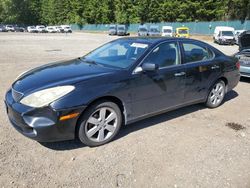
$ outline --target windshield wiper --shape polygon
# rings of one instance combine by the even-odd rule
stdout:
[[[91,60],[87,60],[86,58],[79,57],[79,59],[83,62],[90,64],[92,64],[97,65],[96,61]]]

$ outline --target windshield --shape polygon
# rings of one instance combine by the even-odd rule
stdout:
[[[65,27],[65,29],[70,29],[70,27]]]
[[[30,29],[35,29],[35,27],[33,26],[31,26]]]
[[[133,64],[137,59],[141,57],[141,56],[149,46],[147,43],[141,43],[129,40],[118,40],[111,42],[104,45],[91,52],[82,58],[88,62],[94,62],[101,65],[116,68],[126,68]]]
[[[184,29],[180,29],[179,32],[179,34],[188,34],[188,30]]]
[[[117,29],[113,26],[110,26],[109,29],[112,30]]]
[[[222,31],[221,34],[223,36],[234,36],[233,32],[231,31]]]
[[[147,29],[145,28],[139,28],[139,31],[143,32],[147,32]]]
[[[164,29],[163,32],[166,33],[172,33],[172,30],[170,29]]]
[[[124,30],[124,27],[118,27],[118,30]]]
[[[45,27],[41,26],[40,25],[39,29],[45,29]]]
[[[153,32],[158,32],[160,31],[156,28],[150,28],[150,31]]]

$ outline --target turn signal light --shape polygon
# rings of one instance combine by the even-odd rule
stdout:
[[[80,114],[78,113],[73,113],[68,115],[62,116],[60,117],[60,121],[62,121],[74,118],[78,116]]]

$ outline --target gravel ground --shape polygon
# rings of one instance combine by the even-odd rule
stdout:
[[[77,57],[82,55],[102,44],[115,38],[101,34],[76,33],[72,34],[32,34],[0,33],[0,101],[0,110],[1,114],[0,121],[0,187],[7,187],[113,187],[210,187],[250,187],[250,102],[249,98],[250,88],[250,79],[243,79],[234,90],[227,94],[225,103],[217,109],[208,109],[201,105],[194,105],[141,121],[128,126],[124,127],[116,140],[104,146],[93,148],[86,147],[75,141],[41,144],[24,137],[12,128],[7,118],[3,104],[4,94],[16,77],[25,70],[47,63]],[[216,46],[228,55],[237,52],[237,46]],[[226,127],[227,123],[236,123],[241,125],[245,128],[237,131],[229,127],[238,125],[234,124]]]

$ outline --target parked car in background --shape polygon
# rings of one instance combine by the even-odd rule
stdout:
[[[28,32],[31,33],[38,33],[38,31],[35,26],[28,26],[27,29]]]
[[[149,27],[149,31],[148,35],[151,36],[160,36],[160,31],[158,26],[152,25]]]
[[[64,29],[60,26],[53,26],[54,28],[57,32],[58,33],[64,33]]]
[[[221,45],[222,44],[228,44],[232,45],[235,44],[235,40],[234,35],[235,29],[232,27],[222,26],[219,26],[215,27],[213,38],[215,40],[213,41]]]
[[[246,31],[244,31],[244,32],[240,34],[238,41],[239,41],[239,52],[234,56],[237,57],[239,59],[240,65],[240,73],[242,77],[249,77],[250,79],[250,30]]]
[[[27,137],[42,142],[67,140],[79,138],[81,142],[89,146],[99,146],[111,141],[118,133],[123,124],[129,124],[145,118],[196,103],[205,103],[208,108],[215,108],[223,104],[224,96],[238,84],[240,78],[238,58],[229,57],[210,45],[197,40],[180,38],[143,38],[137,37],[135,38],[121,38],[103,45],[82,57],[61,62],[44,65],[24,73],[17,78],[5,95],[5,101],[8,117],[14,128]]]
[[[237,44],[238,46],[239,42],[239,38],[240,34],[241,34],[246,30],[235,30],[234,32],[235,44]]]
[[[65,33],[72,33],[72,31],[71,26],[67,25],[61,25],[61,26],[63,29]]]
[[[15,26],[14,27],[15,32],[25,32],[25,28],[23,27],[21,27],[17,25]]]
[[[109,32],[108,30],[109,35],[117,35],[117,25],[110,25],[109,28]]]
[[[0,32],[8,32],[5,27],[4,25],[0,25]]]
[[[187,27],[178,27],[177,29],[176,27],[176,31],[175,35],[176,37],[189,38],[190,37],[189,28]]]
[[[46,32],[46,27],[43,25],[37,25],[36,28],[39,33],[46,33],[47,31]]]
[[[163,26],[162,29],[162,33],[161,31],[162,35],[162,36],[167,37],[173,37],[173,27],[171,26]]]
[[[138,30],[138,36],[148,36],[148,29],[147,25],[139,25]]]
[[[14,32],[15,30],[13,25],[6,25],[5,28],[7,31]]]
[[[52,26],[47,26],[46,29],[47,32],[50,33],[57,33],[57,30]]]
[[[123,36],[130,35],[127,33],[127,29],[126,25],[118,25],[117,28],[117,35],[119,36]]]

